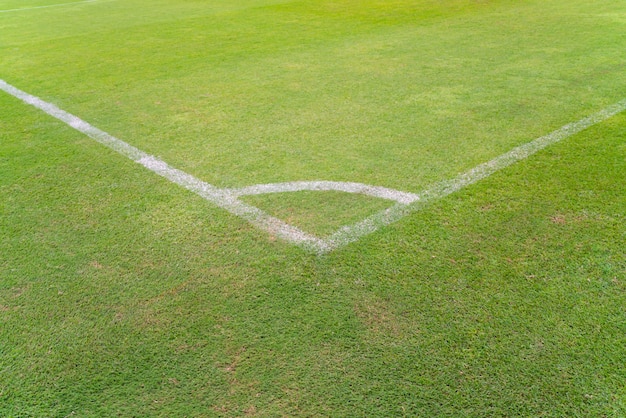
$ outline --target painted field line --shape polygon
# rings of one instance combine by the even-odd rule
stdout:
[[[303,181],[286,183],[264,184],[234,189],[218,188],[171,166],[164,162],[66,112],[55,106],[0,80],[0,89],[26,103],[35,107],[159,175],[195,193],[231,213],[241,217],[263,230],[282,239],[321,254],[326,253],[356,240],[419,210],[430,202],[444,197],[491,175],[496,172],[528,157],[550,145],[558,142],[626,110],[626,99],[578,121],[568,124],[546,135],[515,148],[452,179],[437,183],[418,194],[411,193],[358,183],[323,181]],[[240,196],[272,193],[293,192],[302,190],[320,191],[333,190],[351,193],[359,193],[395,201],[395,205],[354,224],[340,228],[337,232],[323,239],[313,236],[239,200]]]
[[[337,191],[349,193],[361,194],[377,198],[395,201],[402,204],[408,204],[420,198],[412,193],[398,191],[379,186],[373,186],[360,183],[348,182],[318,181],[295,181],[295,182],[264,184],[259,184],[242,188],[232,189],[225,189],[239,196],[256,195],[272,193],[278,193],[304,191]]]
[[[515,163],[527,158],[550,145],[561,141],[626,110],[626,99],[576,122],[570,123],[546,135],[519,146],[485,163],[479,165],[459,175],[455,178],[437,183],[417,194],[417,199],[408,204],[397,204],[387,209],[377,213],[355,224],[343,227],[333,234],[324,239],[325,248],[331,250],[343,246],[377,230],[421,209],[430,202],[440,199],[479,181]]]
[[[254,225],[282,239],[319,252],[329,251],[322,240],[286,223],[279,219],[271,216],[259,209],[240,201],[237,194],[225,189],[221,189],[200,180],[189,174],[170,166],[163,161],[93,126],[81,119],[37,97],[20,90],[0,79],[0,89],[24,102],[37,108],[86,135],[103,145],[136,162],[157,174],[193,192],[229,212],[245,219]]]
[[[32,10],[49,8],[80,4],[96,2],[102,0],[83,0],[81,1],[60,3],[49,5],[35,6],[31,7],[19,8],[12,9],[0,10],[0,13],[16,12]],[[110,1],[112,0],[107,0]]]

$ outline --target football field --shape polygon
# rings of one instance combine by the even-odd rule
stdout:
[[[0,0],[0,417],[208,416],[460,416],[626,416],[626,3],[613,0],[299,0]]]

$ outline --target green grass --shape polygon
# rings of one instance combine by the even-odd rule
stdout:
[[[255,206],[291,224],[320,237],[328,236],[343,226],[350,225],[362,220],[372,214],[393,206],[392,201],[356,194],[349,194],[333,191],[320,192],[302,191],[291,193],[287,197],[283,194],[273,194],[243,197],[242,200]]]
[[[122,416],[615,416],[626,416],[626,218],[626,115],[620,114],[345,247],[321,257],[282,242],[124,158],[39,111],[0,92],[0,417]],[[305,180],[351,181],[416,192],[626,97],[626,6],[616,1],[371,1],[174,1],[116,0],[0,13],[0,78],[59,107],[203,180],[222,187]],[[245,200],[319,235],[388,206],[386,201],[334,192],[247,196]],[[0,10],[50,5],[53,1],[0,1]]]

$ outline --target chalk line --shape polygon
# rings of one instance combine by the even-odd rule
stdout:
[[[155,173],[193,192],[227,211],[244,219],[263,230],[284,240],[321,254],[326,253],[356,240],[419,210],[430,202],[440,199],[532,155],[548,146],[567,138],[626,110],[626,99],[578,121],[568,124],[546,135],[515,148],[452,179],[437,183],[417,194],[358,183],[325,181],[301,181],[285,183],[262,184],[241,188],[220,188],[200,180],[189,174],[170,166],[163,161],[93,126],[81,119],[37,97],[20,90],[0,79],[0,89],[26,103],[33,106]],[[318,238],[239,200],[240,196],[300,191],[318,191],[334,190],[350,193],[358,193],[394,201],[395,205],[354,224],[343,227],[325,238]]]
[[[515,163],[527,158],[550,145],[557,143],[590,127],[612,117],[626,109],[626,100],[623,100],[576,122],[570,123],[550,133],[515,148],[485,163],[479,165],[459,175],[455,178],[436,183],[415,196],[419,197],[409,204],[397,204],[352,225],[343,227],[323,240],[329,250],[343,246],[377,230],[419,210],[430,202],[440,199],[479,181]]]
[[[102,0],[84,0],[80,1],[63,3],[59,3],[50,5],[35,6],[31,7],[18,8],[12,9],[0,10],[0,13],[16,12],[23,11],[56,7],[88,3],[96,2]],[[110,1],[112,0],[107,0]]]
[[[200,180],[189,174],[170,166],[163,161],[95,127],[83,120],[65,111],[50,103],[46,102],[11,85],[0,79],[0,89],[24,102],[37,108],[93,139],[103,145],[140,164],[149,170],[197,194],[207,200],[235,215],[239,216],[256,226],[284,240],[321,252],[326,252],[326,244],[320,239],[282,221],[253,206],[246,204],[238,199],[238,195],[225,189],[221,189]]]

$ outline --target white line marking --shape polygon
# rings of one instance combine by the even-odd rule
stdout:
[[[48,8],[64,6],[80,4],[85,3],[90,3],[99,1],[101,0],[83,0],[81,1],[71,2],[48,5],[20,8],[12,9],[0,10],[0,13],[16,12],[23,11]]]
[[[626,100],[623,100],[592,115],[575,122],[567,124],[553,132],[517,147],[487,162],[477,166],[451,180],[446,180],[435,184],[418,194],[418,199],[407,205],[397,204],[392,207],[377,213],[355,224],[343,227],[328,237],[324,241],[329,251],[355,241],[363,236],[374,232],[383,226],[389,225],[410,214],[419,210],[428,203],[442,198],[462,189],[538,152],[548,146],[561,141],[607,119],[626,110]]]
[[[287,241],[321,254],[326,253],[356,240],[419,210],[431,201],[440,199],[532,155],[550,145],[558,142],[626,110],[626,100],[621,101],[577,122],[571,123],[535,140],[517,147],[450,180],[439,182],[418,194],[403,192],[378,186],[371,186],[359,183],[323,181],[304,181],[285,183],[265,184],[233,189],[222,189],[202,181],[189,174],[170,166],[164,162],[64,111],[54,105],[22,91],[0,79],[0,89],[24,102],[37,108],[161,176],[195,193],[229,212],[245,219],[252,224]],[[333,190],[351,193],[358,193],[395,201],[395,205],[352,225],[345,226],[324,239],[320,239],[267,214],[263,211],[239,200],[241,196],[269,193],[292,192],[304,190],[319,191]]]
[[[326,245],[322,240],[267,214],[259,209],[238,200],[237,195],[224,189],[220,189],[212,185],[202,181],[189,174],[170,166],[162,160],[148,154],[129,144],[93,126],[81,119],[53,105],[14,87],[0,79],[0,89],[28,104],[35,107],[124,156],[138,163],[157,174],[197,194],[205,199],[230,212],[245,219],[256,226],[287,241],[321,252],[326,252]]]
[[[262,184],[236,189],[228,189],[229,191],[238,196],[266,194],[267,193],[275,193],[305,191],[341,191],[341,192],[362,194],[374,197],[395,201],[399,203],[406,204],[412,203],[420,197],[412,193],[403,192],[379,186],[373,186],[360,183],[348,182],[318,181],[296,181],[298,182]]]

